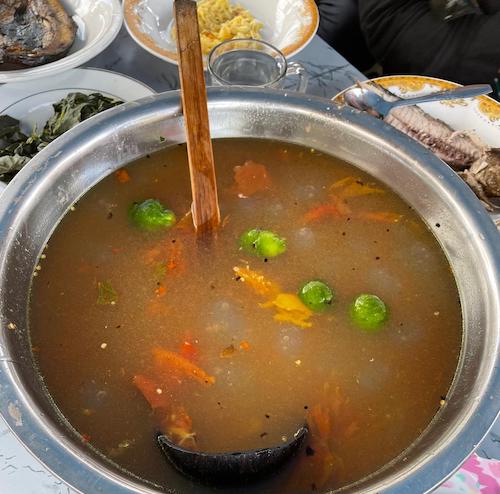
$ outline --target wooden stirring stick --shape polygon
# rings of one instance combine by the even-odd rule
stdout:
[[[214,160],[209,126],[206,91],[199,33],[196,2],[191,0],[174,0],[174,8],[177,33],[177,42],[182,101],[187,137],[187,146],[193,202],[192,207],[193,221],[196,231],[201,233],[210,232],[220,225],[220,213],[218,204]]]

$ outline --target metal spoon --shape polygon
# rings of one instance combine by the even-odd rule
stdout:
[[[385,118],[392,109],[402,106],[415,105],[420,103],[455,99],[468,98],[491,93],[492,89],[490,85],[486,84],[479,84],[460,87],[444,91],[437,92],[422,96],[403,99],[395,101],[387,101],[372,91],[359,87],[348,89],[344,95],[344,101],[349,105],[360,110],[367,111],[375,116]]]
[[[275,472],[300,450],[309,431],[307,423],[296,432],[291,440],[278,446],[241,452],[215,453],[208,453],[190,450],[181,447],[169,440],[166,435],[158,435],[158,442],[163,453],[174,466],[185,475],[209,485],[227,485],[258,480]]]

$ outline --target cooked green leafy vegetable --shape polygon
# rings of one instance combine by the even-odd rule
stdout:
[[[174,225],[176,221],[176,217],[173,211],[166,209],[157,199],[148,199],[140,203],[134,203],[129,210],[129,217],[132,223],[139,228],[146,230],[156,230],[164,228],[168,228]]]
[[[7,181],[29,161],[30,157],[36,154],[38,145],[36,136],[27,136],[20,131],[19,121],[6,115],[0,116],[0,178]]]
[[[298,294],[303,303],[310,309],[316,312],[320,312],[324,310],[334,302],[334,294],[331,288],[325,283],[319,280],[312,280],[302,286]]]
[[[99,93],[86,94],[80,93],[71,93],[53,106],[55,113],[47,122],[39,135],[35,128],[31,135],[27,136],[21,130],[19,121],[7,115],[0,116],[0,180],[10,181],[13,177],[25,164],[48,144],[68,130],[77,124],[99,113],[122,103],[122,101],[107,97]]]
[[[273,232],[265,230],[255,229],[250,229],[242,234],[240,238],[240,247],[247,252],[262,257],[269,258],[278,256],[286,251],[286,240]]]
[[[98,293],[97,304],[102,305],[115,305],[118,299],[118,294],[109,281],[97,282]]]
[[[79,123],[101,112],[123,103],[123,101],[104,96],[100,93],[82,94],[84,93],[70,93],[66,98],[53,105],[55,113],[47,122],[42,133],[42,137],[46,136],[52,140],[61,135],[65,132]]]
[[[350,308],[350,315],[353,322],[361,328],[368,331],[375,331],[379,329],[387,319],[388,315],[388,310],[385,304],[378,296],[371,294],[361,294],[355,299]]]

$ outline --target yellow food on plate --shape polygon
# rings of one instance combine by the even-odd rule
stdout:
[[[233,5],[227,0],[200,0],[197,5],[202,54],[208,54],[212,48],[224,41],[232,39],[243,38],[261,39],[260,31],[264,25],[254,18],[251,13],[240,5]],[[176,34],[174,29],[173,35],[175,38]]]

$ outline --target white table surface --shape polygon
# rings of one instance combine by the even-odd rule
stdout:
[[[36,459],[30,454],[7,427],[4,421],[0,417],[0,494],[76,494],[77,492],[65,484],[51,473]],[[101,54],[89,62],[86,66],[106,69],[122,73],[140,80],[159,92],[178,88],[177,67],[157,59],[135,44],[123,28],[115,41]],[[330,98],[356,81],[364,79],[363,75],[334,50],[316,36],[309,46],[293,58],[305,66],[310,76],[308,93]],[[477,453],[483,457],[500,459],[500,421],[497,422],[493,429],[479,447]]]

